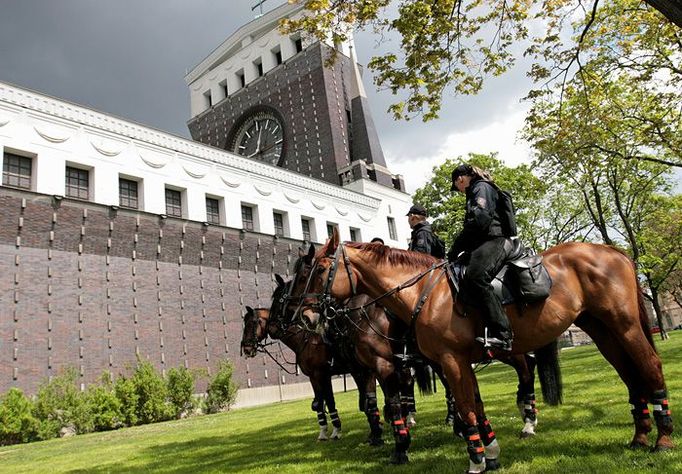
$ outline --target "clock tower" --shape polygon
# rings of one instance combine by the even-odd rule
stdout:
[[[262,15],[239,29],[187,74],[185,79],[190,89],[191,103],[191,117],[188,124],[193,139],[235,153],[338,185],[346,185],[365,179],[404,192],[402,176],[392,174],[387,167],[369,109],[357,63],[354,58],[352,40],[347,44],[331,46],[299,35],[287,36],[279,33],[279,19],[301,15],[304,6],[286,3]],[[334,65],[328,67],[325,62],[335,48],[338,54]]]

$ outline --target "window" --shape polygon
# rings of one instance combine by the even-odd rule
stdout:
[[[257,71],[257,75],[258,77],[262,77],[264,73],[262,61],[260,58],[258,60],[254,62],[254,64],[256,67]]]
[[[204,97],[204,103],[207,108],[212,106],[213,104],[212,100],[211,91],[209,90],[207,91],[205,91],[203,95]]]
[[[302,229],[303,239],[309,242],[313,241],[312,240],[311,235],[311,231],[310,220],[308,219],[303,218],[301,219]]]
[[[275,60],[275,64],[278,65],[282,64],[283,60],[281,50],[278,46],[277,48],[272,50]]]
[[[244,70],[242,69],[235,73],[237,77],[238,81],[238,82],[242,88],[246,86]]]
[[[395,223],[395,219],[391,217],[387,217],[388,228],[389,234],[390,239],[395,240],[393,241],[397,240],[397,233]]]
[[[284,236],[284,218],[282,214],[278,212],[274,212],[273,215],[275,234],[275,235],[280,236]]]
[[[166,214],[170,216],[182,217],[182,196],[181,191],[165,188]]]
[[[219,200],[214,198],[206,197],[206,214],[207,222],[214,224],[220,224],[220,204]]]
[[[334,223],[327,222],[327,231],[328,237],[331,237],[335,228],[337,229],[337,225]],[[338,229],[337,232],[338,234]]]
[[[303,49],[302,43],[302,39],[300,37],[295,39],[294,38],[294,42],[296,53],[300,53]]]
[[[9,153],[4,153],[3,166],[3,170],[2,185],[11,186],[27,189],[31,189],[32,163],[32,159],[27,157],[16,155]]]
[[[253,208],[249,206],[243,205],[241,207],[243,229],[253,231],[254,229],[253,212]]]
[[[138,194],[138,182],[129,179],[119,178],[119,206],[127,208],[138,209],[139,205]]]
[[[350,240],[354,242],[360,242],[361,240],[360,230],[355,228],[350,227]]]
[[[86,200],[89,199],[89,171],[83,169],[67,166],[65,176],[65,194],[69,197]]]
[[[222,94],[222,98],[226,98],[228,95],[228,91],[227,80],[224,80],[219,83],[220,90]]]

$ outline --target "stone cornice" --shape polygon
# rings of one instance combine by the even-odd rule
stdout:
[[[289,185],[329,197],[335,198],[376,210],[380,204],[380,200],[363,194],[289,171],[285,169],[242,157],[220,149],[215,148],[128,121],[49,96],[14,86],[0,81],[0,102],[18,106],[23,109],[41,113],[90,127],[98,134],[111,133],[110,139],[116,141],[125,138],[135,141],[134,145],[152,145],[176,152],[181,160],[186,159],[180,155],[187,155],[191,161],[202,162],[208,166],[215,164],[219,170],[223,168],[232,169],[246,174],[262,177],[267,181]]]

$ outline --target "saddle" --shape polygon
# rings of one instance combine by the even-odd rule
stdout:
[[[551,278],[542,262],[542,256],[534,254],[532,250],[527,248],[517,239],[508,239],[505,245],[508,255],[505,263],[491,283],[495,294],[504,306],[516,302],[528,304],[546,299],[549,295],[552,284]],[[459,262],[452,262],[447,267],[448,278],[455,292],[460,293],[460,284],[466,273],[466,265]]]

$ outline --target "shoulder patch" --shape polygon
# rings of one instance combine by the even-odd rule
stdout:
[[[480,207],[484,209],[488,208],[487,207],[487,200],[483,197],[481,196],[476,198],[476,202],[478,205]]]

